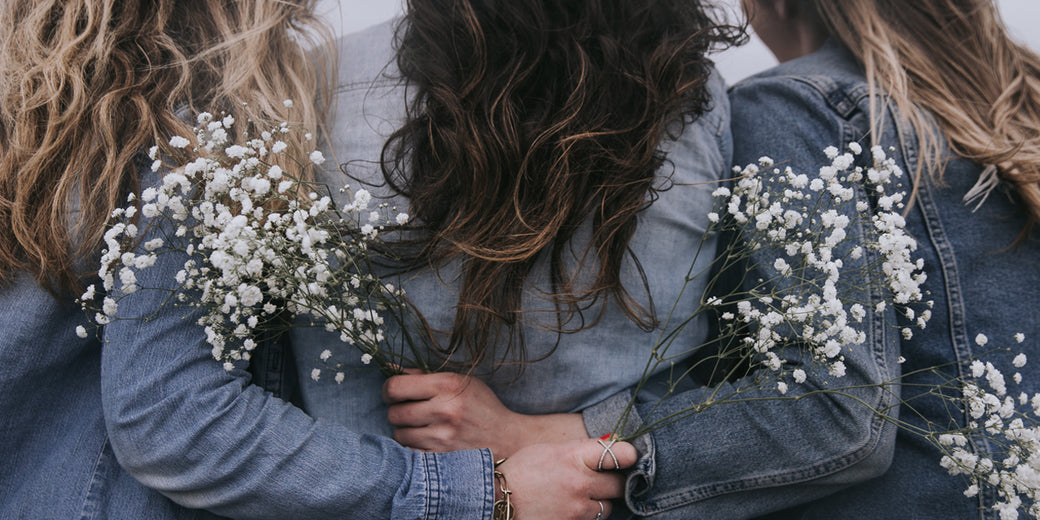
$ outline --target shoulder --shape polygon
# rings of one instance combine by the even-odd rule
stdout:
[[[375,84],[396,82],[398,75],[395,60],[395,50],[394,46],[396,29],[400,22],[398,17],[359,31],[342,36],[336,40],[335,45],[338,57],[337,93],[346,90],[366,89]]]
[[[728,90],[733,109],[733,118],[744,117],[746,109],[768,102],[778,112],[789,108],[814,107],[833,112],[836,116],[846,118],[862,107],[869,97],[869,90],[862,67],[846,49],[834,41],[828,41],[820,50],[812,54],[786,62],[735,84]]]
[[[683,126],[681,133],[674,133],[662,143],[662,150],[675,168],[671,180],[680,183],[699,183],[715,181],[723,177],[731,165],[733,143],[731,134],[730,105],[726,92],[725,82],[717,71],[713,70],[705,87],[710,97],[708,108],[691,122]]]
[[[360,31],[343,36],[337,40],[338,70],[328,122],[324,135],[327,154],[335,164],[347,169],[350,177],[377,184],[381,183],[380,154],[386,140],[405,120],[407,90],[396,67],[394,42],[398,19],[393,19]],[[346,181],[339,170],[319,174],[320,180],[337,187]]]
[[[824,148],[862,139],[869,130],[869,90],[860,66],[845,49],[836,43],[830,42],[818,52],[780,65],[736,84],[728,91],[731,107],[731,126],[734,142],[734,161],[739,164],[749,163],[764,155],[777,159],[812,162],[819,160],[816,155]]]

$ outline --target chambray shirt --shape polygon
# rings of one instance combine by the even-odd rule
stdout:
[[[979,179],[984,167],[952,153],[948,147],[943,150],[946,167],[942,183],[925,174],[918,185],[917,198],[907,217],[907,229],[919,244],[915,255],[924,259],[927,279],[922,288],[935,303],[926,330],[914,329],[912,339],[903,339],[891,325],[911,326],[906,318],[889,316],[882,334],[873,337],[878,361],[901,355],[907,360],[899,367],[907,374],[929,367],[945,365],[944,377],[970,377],[969,361],[977,356],[994,363],[1007,377],[1010,395],[1040,392],[1040,378],[1033,364],[1040,354],[1037,341],[1040,336],[1040,239],[1035,232],[1020,245],[1011,247],[1025,223],[1024,210],[1015,203],[1007,186],[998,185],[978,209],[963,200]],[[922,157],[914,129],[890,106],[886,107],[880,135],[870,136],[868,88],[863,70],[850,53],[838,43],[829,40],[818,52],[786,63],[737,84],[731,90],[735,162],[753,162],[762,154],[808,172],[830,163],[822,154],[822,147],[857,141],[867,150],[872,137],[896,160],[904,173],[903,186],[913,186],[906,174],[914,172]],[[881,474],[871,480],[848,479],[820,492],[838,493],[769,518],[830,519],[836,518],[877,519],[899,518],[936,519],[998,518],[991,490],[973,498],[965,497],[966,478],[949,476],[939,463],[942,454],[923,438],[900,430],[894,439],[882,436],[889,458],[880,460]],[[965,411],[957,407],[947,408],[941,400],[923,394],[922,388],[940,383],[940,376],[926,371],[903,379],[902,396],[919,414],[905,408],[899,417],[914,427],[927,428],[929,422],[952,429],[966,424]],[[1013,368],[1012,359],[1020,351],[1031,360],[1023,369]],[[1025,376],[1021,386],[1011,384],[1011,375],[1019,371]],[[877,366],[898,377],[900,371],[880,361]],[[989,440],[979,446],[980,453],[996,450]],[[820,465],[813,472],[834,471],[839,465]],[[981,347],[974,340],[981,333],[990,341]],[[1012,335],[1024,332],[1026,341],[1018,345]],[[986,353],[996,347],[1009,347],[1008,351]],[[792,474],[790,480],[807,476]]]

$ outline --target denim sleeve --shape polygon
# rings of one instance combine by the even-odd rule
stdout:
[[[232,518],[385,519],[490,519],[493,493],[491,453],[485,449],[435,454],[406,449],[389,438],[355,433],[337,424],[314,419],[250,383],[245,370],[226,371],[212,357],[201,326],[194,324],[201,313],[189,305],[162,305],[169,292],[142,288],[120,300],[120,317],[138,316],[141,320],[119,319],[105,326],[102,362],[102,393],[106,424],[118,461],[139,481],[186,507],[204,509]],[[160,255],[156,265],[138,273],[140,287],[175,287],[174,276],[187,258],[183,253],[169,252]],[[142,222],[146,240],[165,231]]]
[[[862,322],[867,341],[845,351],[846,376],[836,380],[821,370],[807,370],[809,377],[802,385],[792,385],[786,396],[799,399],[777,400],[775,391],[744,394],[749,400],[715,406],[634,440],[641,457],[628,476],[626,502],[637,515],[663,519],[695,518],[704,519],[753,517],[813,500],[852,484],[878,476],[890,466],[895,440],[895,427],[871,410],[891,410],[898,402],[897,391],[879,385],[898,378],[898,331],[885,323],[895,323],[890,309],[878,314],[871,310]],[[735,164],[754,163],[766,155],[813,177],[827,160],[821,150],[864,137],[855,112],[840,113],[817,88],[788,78],[746,82],[730,91]],[[659,402],[638,402],[636,415],[623,429],[629,430],[642,419],[653,421],[681,411],[692,403],[703,402],[709,388],[688,389]],[[610,431],[632,394],[625,391],[582,412],[590,435],[597,436]],[[807,363],[795,345],[781,354],[792,364]],[[855,387],[840,393],[804,395],[818,389]],[[869,303],[877,297],[864,291],[856,296]],[[731,385],[724,383],[720,395],[726,395]],[[848,262],[845,269],[857,268],[856,263]],[[854,201],[844,210],[854,212]]]

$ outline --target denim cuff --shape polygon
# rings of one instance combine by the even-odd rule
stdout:
[[[636,449],[638,454],[637,463],[627,472],[626,493],[625,499],[631,509],[633,498],[644,494],[652,487],[656,471],[655,458],[655,447],[652,435],[648,433],[628,440]],[[597,438],[614,431],[619,419],[632,399],[632,391],[625,390],[583,410],[582,414],[586,429],[590,437]],[[637,430],[643,424],[643,420],[637,408],[633,405],[619,434],[626,436]]]
[[[487,449],[439,453],[424,453],[422,457],[425,479],[428,487],[426,515],[422,517],[428,520],[468,518],[486,520],[490,520],[492,516],[494,497],[493,462],[491,451]]]

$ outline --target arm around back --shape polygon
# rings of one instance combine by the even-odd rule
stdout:
[[[141,289],[120,299],[120,318],[105,326],[102,362],[102,390],[106,424],[117,459],[135,478],[184,506],[203,509],[234,518],[489,518],[493,489],[491,479],[491,455],[486,449],[439,454],[423,453],[407,449],[387,438],[358,434],[333,423],[312,419],[300,410],[249,384],[248,374],[237,369],[229,373],[211,356],[202,327],[195,324],[200,312],[189,305],[163,305],[169,291]],[[162,253],[154,266],[138,273],[139,287],[175,288],[174,275],[188,258],[183,252]],[[141,228],[156,237],[164,230],[143,221]]]

